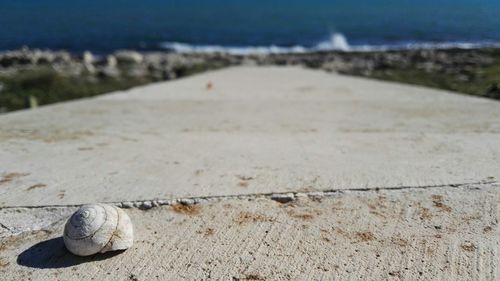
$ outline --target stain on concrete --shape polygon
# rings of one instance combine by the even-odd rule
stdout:
[[[392,243],[393,243],[401,247],[406,247],[408,245],[408,241],[405,239],[398,237],[394,237],[391,239]]]
[[[205,237],[213,236],[215,233],[215,229],[210,227],[206,228],[207,229],[197,231],[198,234],[203,234],[204,238]]]
[[[249,183],[248,185],[248,182],[244,181],[240,181],[238,184],[239,187],[248,187]]]
[[[25,173],[11,172],[13,173],[8,173],[2,176],[2,177],[0,180],[0,185],[9,183],[16,179],[22,177],[30,175],[28,174],[30,173]]]
[[[57,195],[57,196],[59,199],[63,199],[65,195],[65,190],[61,190]]]
[[[492,231],[493,229],[491,226],[487,226],[483,228],[483,233],[487,233]]]
[[[250,274],[246,275],[243,279],[237,279],[235,280],[255,281],[261,281],[266,280],[265,278],[257,274]]]
[[[241,187],[245,188],[249,186],[249,181],[253,180],[255,178],[251,176],[241,175],[236,175],[236,177],[240,180],[238,184],[239,187]]]
[[[307,221],[314,219],[314,215],[310,213],[306,212],[302,212],[288,211],[287,214],[291,217],[293,218],[302,220]]]
[[[255,178],[251,176],[240,175],[236,175],[236,177],[243,181],[247,181],[252,180]]]
[[[31,141],[39,141],[47,143],[52,143],[56,142],[78,140],[85,137],[89,137],[94,135],[93,132],[86,130],[78,131],[74,131],[60,128],[58,129],[53,129],[46,128],[42,129],[7,129],[0,132],[0,140],[4,140],[17,139],[15,140],[23,139]]]
[[[460,246],[464,251],[470,252],[474,252],[477,248],[474,243],[468,242],[465,243]]]
[[[429,209],[424,207],[421,207],[419,210],[420,219],[422,220],[426,220],[431,218],[432,216],[432,215]]]
[[[392,277],[396,277],[399,278],[401,277],[401,273],[398,271],[391,271],[393,272],[389,272],[388,275]]]
[[[373,233],[368,231],[364,232],[360,232],[356,233],[356,235],[360,240],[365,242],[368,241],[375,240],[375,237]]]
[[[451,211],[451,209],[448,205],[444,204],[443,200],[443,196],[441,195],[433,195],[431,196],[433,205],[436,208],[438,208],[444,211],[449,212]]]
[[[273,222],[274,220],[273,218],[260,214],[256,213],[246,212],[240,212],[238,216],[235,221],[239,224],[253,223],[258,222]]]
[[[198,206],[194,205],[178,204],[176,204],[171,207],[173,211],[177,213],[186,215],[193,216],[200,214],[201,210],[202,209]]]
[[[27,188],[26,191],[30,191],[35,189],[40,188],[46,187],[46,185],[44,184],[37,184],[33,185]]]

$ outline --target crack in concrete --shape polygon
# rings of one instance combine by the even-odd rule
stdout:
[[[483,185],[493,185],[500,184],[500,181],[492,180],[484,180],[473,182],[435,185],[415,186],[376,187],[370,188],[333,189],[318,191],[308,191],[304,192],[298,191],[276,192],[270,193],[255,193],[231,195],[220,195],[165,199],[137,200],[129,200],[110,202],[95,202],[100,203],[111,204],[123,208],[130,208],[149,209],[155,207],[166,205],[182,204],[189,205],[212,201],[217,201],[234,199],[239,200],[249,200],[261,198],[266,198],[284,203],[291,201],[299,197],[320,198],[350,192],[375,192],[383,190],[393,191],[408,190],[414,190],[438,188],[456,188],[470,186],[474,186],[478,189]],[[78,207],[86,204],[73,204],[59,205],[56,204],[52,205],[26,206],[8,206],[0,207],[0,210],[7,209],[19,209],[24,208],[28,209],[47,208],[53,207],[58,208]]]
[[[272,200],[282,203],[286,203],[300,198],[319,199],[337,195],[346,194],[350,192],[373,192],[382,191],[421,190],[437,188],[468,188],[472,190],[480,190],[482,185],[499,185],[500,181],[482,181],[466,183],[420,186],[406,186],[392,187],[370,188],[362,188],[340,189],[320,191],[302,192],[259,193],[253,194],[228,195],[197,197],[184,198],[161,200],[144,200],[116,202],[104,202],[123,208],[137,208],[142,210],[146,210],[154,207],[178,204],[185,204],[187,205],[229,200],[247,200],[249,201],[261,198]],[[6,207],[0,208],[0,212],[3,210],[15,210],[21,215],[22,209],[63,208],[75,208],[82,205],[48,205],[50,206]],[[18,235],[32,231],[34,229],[19,229],[15,232],[5,224],[0,223],[0,226],[8,231],[9,235]],[[45,225],[35,231],[50,229],[67,218],[54,219],[52,222]]]
[[[0,227],[3,228],[9,232],[12,232],[11,229],[4,224],[0,222]]]

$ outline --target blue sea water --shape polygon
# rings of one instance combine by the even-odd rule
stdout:
[[[179,51],[227,51],[235,53],[256,52],[304,52],[318,50],[361,50],[390,48],[443,47],[473,47],[487,45],[500,46],[500,0],[306,0],[140,0],[0,0],[0,50],[19,48],[24,45],[40,48],[65,49],[76,52],[87,50],[104,53],[123,48],[145,50],[169,49]]]

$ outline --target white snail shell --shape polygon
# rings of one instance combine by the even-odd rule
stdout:
[[[102,204],[93,204],[91,205],[85,205],[78,209],[68,220],[65,226],[63,238],[67,249],[73,254],[81,256],[85,256],[117,250],[124,250],[132,246],[133,242],[133,227],[129,216],[121,209],[113,206]]]

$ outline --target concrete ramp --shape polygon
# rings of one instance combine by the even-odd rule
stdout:
[[[500,212],[500,102],[424,88],[349,77],[292,67],[236,67],[78,101],[0,115],[0,280],[396,280],[499,280]],[[108,202],[126,208],[135,226],[135,245],[127,251],[84,258],[74,256],[65,250],[61,236],[65,221],[78,205],[93,202]]]
[[[500,177],[500,103],[493,101],[422,88],[347,77],[297,68],[268,68],[240,67],[213,72],[171,82],[157,84],[102,96],[97,98],[48,106],[37,110],[12,113],[0,117],[0,171],[1,175],[0,206],[41,206],[109,202],[303,191],[318,191],[369,188],[390,188],[447,185],[491,181]]]

